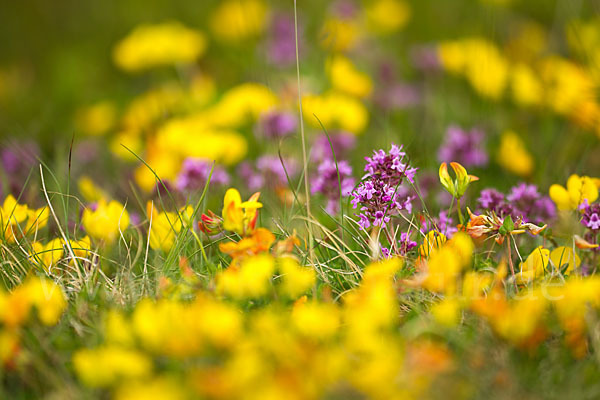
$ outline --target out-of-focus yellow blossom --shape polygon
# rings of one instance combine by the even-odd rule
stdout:
[[[522,139],[513,131],[505,131],[501,136],[496,159],[498,163],[507,170],[519,176],[524,177],[531,175],[534,167],[534,159],[528,151]]]
[[[438,55],[443,67],[451,73],[463,75],[480,95],[496,100],[500,99],[508,82],[509,74],[509,63],[494,44],[482,38],[469,38],[460,40],[441,43],[438,48]]]
[[[548,33],[543,26],[538,23],[531,20],[527,20],[517,24],[516,35],[510,39],[506,46],[506,52],[509,58],[517,61],[523,63],[531,64],[543,53],[548,46]]]
[[[268,21],[269,9],[263,0],[223,0],[212,14],[210,23],[212,31],[217,38],[224,41],[233,42],[239,41],[251,38],[261,34],[264,30]]]
[[[139,160],[135,155],[141,156],[143,151],[143,142],[139,132],[132,130],[123,130],[110,139],[109,146],[111,152],[116,156],[126,161],[132,162]]]
[[[125,383],[118,388],[114,398],[117,400],[185,400],[189,398],[179,382],[165,378],[158,378],[148,381],[134,381]]]
[[[274,107],[278,104],[277,96],[266,86],[256,83],[249,82],[234,87],[225,92],[219,101],[214,106],[203,112],[203,115],[209,125],[213,127],[230,128],[240,127],[256,120],[263,113]]]
[[[459,300],[455,298],[449,298],[441,301],[435,304],[431,307],[430,311],[436,321],[442,325],[449,327],[455,326],[460,322],[461,312],[461,308]]]
[[[19,335],[16,331],[10,330],[2,330],[0,333],[0,361],[2,366],[6,368],[9,365],[14,361],[14,359],[19,352],[20,347],[19,340]]]
[[[129,215],[124,205],[114,200],[108,202],[104,199],[101,199],[97,202],[95,210],[87,208],[83,211],[82,220],[82,224],[89,236],[96,240],[104,242],[109,245],[115,242],[115,241],[129,225]]]
[[[279,287],[282,294],[291,298],[296,298],[311,288],[316,283],[316,274],[313,268],[307,267],[302,267],[293,257],[283,257],[278,260],[278,268],[281,275],[280,276],[281,283]]]
[[[5,199],[0,210],[0,218],[4,239],[10,242],[14,242],[15,238],[19,238],[23,235],[31,234],[35,235],[38,230],[46,226],[49,216],[49,209],[45,207],[37,209],[30,209],[27,205],[18,203],[14,196],[9,194]]]
[[[525,284],[536,278],[543,276],[544,272],[547,268],[550,257],[550,251],[538,245],[529,255],[525,261],[520,263],[520,271],[516,275],[517,282],[521,284]]]
[[[554,249],[550,254],[550,259],[555,268],[560,269],[566,267],[565,273],[568,274],[576,268],[578,268],[581,263],[579,256],[573,251],[573,248],[561,246]]]
[[[469,236],[459,232],[439,248],[434,250],[429,257],[424,274],[421,285],[428,290],[435,292],[443,293],[447,295],[453,295],[457,293],[458,277],[462,270],[471,262],[471,258],[474,247],[473,243]]]
[[[126,317],[122,312],[115,310],[110,310],[104,317],[103,326],[104,324],[104,336],[107,343],[124,346],[131,346],[134,342],[133,330],[130,323]]]
[[[172,21],[154,25],[141,25],[136,28],[125,38],[116,45],[113,54],[113,59],[117,66],[128,72],[137,72],[142,70],[164,65],[193,63],[197,58],[203,54],[207,46],[206,39],[202,33],[186,27],[180,23]]]
[[[248,201],[242,202],[240,194],[237,189],[231,188],[227,190],[224,199],[224,204],[222,212],[223,222],[223,229],[237,233],[243,236],[251,233],[255,229],[258,213],[258,209],[262,207],[262,203],[258,202],[259,192],[253,194]]]
[[[295,306],[292,313],[292,322],[297,330],[303,335],[316,340],[325,340],[331,338],[338,331],[340,324],[340,314],[337,307],[333,304],[313,302],[306,302]]]
[[[51,326],[57,324],[60,317],[64,311],[67,304],[62,289],[52,281],[44,278],[31,276],[9,293],[0,292],[0,319],[6,326],[14,328],[24,324],[30,313],[32,307],[36,308],[39,320],[45,325]]]
[[[391,34],[403,28],[409,19],[411,14],[411,10],[408,4],[401,0],[375,0],[367,4],[365,10],[368,29],[378,34]]]
[[[307,95],[303,97],[302,102],[304,118],[308,123],[317,128],[321,128],[319,121],[329,130],[340,129],[356,134],[362,133],[367,126],[369,121],[369,114],[365,106],[356,98],[336,92],[329,92],[319,96],[313,95]]]
[[[107,197],[106,193],[99,187],[97,186],[89,176],[82,176],[78,181],[78,187],[79,191],[83,197],[87,202],[96,202],[102,199],[106,199]]]
[[[477,272],[471,271],[472,272],[467,272],[464,276],[462,284],[462,295],[464,299],[468,302],[474,299],[480,298],[485,295],[486,292],[490,287],[493,281],[493,275],[490,273],[481,272]]]
[[[598,187],[595,182],[594,179],[587,176],[580,176],[573,174],[567,180],[566,188],[558,184],[554,184],[550,187],[549,192],[550,197],[554,202],[559,210],[576,210],[586,199],[590,204],[598,198]]]
[[[568,60],[557,57],[549,57],[543,61],[540,67],[540,71],[544,84],[545,92],[543,97],[552,110],[559,114],[568,116],[574,112],[580,104],[595,99],[595,86],[590,76],[579,66]]]
[[[531,68],[527,65],[522,63],[514,66],[511,72],[511,88],[514,101],[519,105],[528,106],[540,105],[543,100],[543,86]]]
[[[65,256],[65,251],[66,247],[65,242],[62,238],[55,238],[44,245],[39,242],[33,242],[30,256],[34,262],[40,263],[43,268],[49,273],[53,273],[53,267],[57,266],[58,262]],[[86,236],[79,240],[70,240],[70,244],[74,255],[78,260],[78,262],[88,259],[91,246],[90,237]]]
[[[145,191],[150,192],[155,189],[157,185],[161,185],[160,181],[157,179],[157,175],[161,180],[173,181],[176,177],[181,167],[181,162],[178,157],[173,157],[167,153],[163,153],[161,148],[153,143],[148,145],[148,156],[145,161],[150,167],[144,164],[139,165],[134,172],[134,178],[139,187]]]
[[[202,74],[198,74],[193,77],[190,83],[190,98],[193,103],[195,108],[202,107],[206,105],[212,100],[213,100],[216,94],[216,84],[214,80],[209,76]]]
[[[116,121],[116,115],[117,111],[115,105],[109,101],[103,101],[81,109],[77,113],[75,121],[77,130],[87,135],[96,136],[102,135],[108,132],[114,125]]]
[[[372,91],[372,81],[368,75],[358,70],[349,59],[340,55],[336,55],[328,63],[327,68],[327,72],[334,89],[347,94],[361,98],[368,97]]]
[[[151,360],[147,356],[140,352],[135,350],[112,345],[106,345],[95,349],[83,349],[76,352],[73,356],[73,364],[75,371],[82,382],[88,386],[93,387],[106,387],[119,382],[143,378],[149,376],[153,368]]]
[[[231,265],[217,276],[217,292],[223,294],[230,296],[236,299],[256,298],[266,295],[270,286],[270,281],[273,275],[275,268],[275,261],[273,257],[268,255],[257,255],[243,260],[240,265]]]
[[[180,108],[186,97],[186,94],[182,87],[176,83],[171,82],[152,89],[135,98],[128,106],[122,118],[122,122],[123,128],[127,131],[140,133],[151,128],[154,123]]]
[[[332,18],[327,19],[324,23],[320,36],[321,42],[320,40],[321,47],[332,52],[344,52],[350,50],[356,46],[360,37],[360,30],[359,23],[352,19]]]
[[[190,219],[193,214],[193,208],[189,205],[180,209],[179,214],[175,212],[159,212],[154,204],[149,201],[146,207],[148,218],[151,225],[149,235],[149,244],[152,249],[159,249],[165,252],[169,252],[175,243],[175,240],[180,233],[185,224],[192,226]]]

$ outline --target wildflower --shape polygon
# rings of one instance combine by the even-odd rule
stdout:
[[[359,25],[355,18],[349,16],[347,17],[341,16],[339,17],[331,17],[326,19],[321,30],[320,39],[321,37],[321,47],[332,52],[341,52],[349,50],[355,47],[359,41],[361,35]]]
[[[393,33],[401,29],[406,24],[410,17],[411,11],[409,5],[405,2],[401,0],[377,0],[373,2],[370,2],[365,10],[368,28],[377,34],[386,35]]]
[[[76,116],[75,122],[78,130],[90,136],[99,136],[108,132],[114,125],[116,121],[116,107],[111,101],[101,101],[85,108],[79,110]]]
[[[543,85],[532,68],[525,64],[520,63],[512,67],[511,74],[511,86],[513,99],[517,104],[525,106],[535,106],[541,104],[544,99]]]
[[[514,209],[511,215],[516,218],[520,217],[527,221],[540,222],[554,217],[556,212],[553,204],[548,197],[542,197],[538,191],[537,186],[532,184],[520,183],[520,184],[512,188],[510,192],[506,197],[507,200]]]
[[[585,227],[592,231],[596,231],[596,232],[600,231],[600,203],[595,203],[590,205],[586,204],[583,209],[583,213],[582,217],[581,222]]]
[[[37,234],[38,230],[46,226],[49,216],[49,209],[45,207],[37,209],[32,209],[24,204],[19,204],[12,195],[8,195],[0,208],[0,221],[2,229],[2,235],[6,241],[12,242],[24,235],[31,234]]]
[[[177,22],[167,22],[162,24],[150,25],[142,25],[138,27],[120,42],[116,46],[113,53],[114,60],[118,67],[128,72],[136,72],[153,67],[179,63],[188,64],[193,62],[206,50],[206,39],[202,33],[188,28]]]
[[[497,161],[502,167],[515,174],[521,176],[530,176],[534,167],[534,161],[531,155],[527,150],[523,141],[517,134],[511,131],[506,131],[501,136],[499,148],[497,155]]]
[[[442,162],[447,162],[456,161],[467,167],[474,167],[485,166],[488,161],[488,157],[482,145],[483,137],[483,132],[477,129],[473,129],[468,132],[457,126],[452,125],[447,129],[444,144],[440,148],[438,154],[438,159]]]
[[[372,91],[372,82],[369,76],[357,70],[350,60],[342,56],[338,55],[332,58],[328,63],[327,72],[333,87],[343,93],[360,98],[368,97]]]
[[[272,17],[270,29],[269,40],[267,47],[267,52],[269,60],[273,64],[281,67],[288,66],[294,63],[296,58],[296,50],[294,22],[293,16],[283,13],[277,13]],[[302,37],[303,30],[301,24],[298,28],[298,36]],[[299,43],[300,48],[298,49],[300,54],[302,53],[302,42]]]
[[[227,0],[220,3],[213,13],[211,17],[210,25],[215,36],[224,41],[231,42],[235,42],[245,40],[261,34],[266,26],[268,14],[268,9],[266,4],[261,0]]]
[[[230,179],[228,174],[222,167],[218,166],[212,167],[211,163],[199,158],[190,158],[185,158],[180,171],[176,179],[176,186],[178,190],[190,192],[201,190],[205,187],[212,169],[212,176],[210,176],[210,183],[218,185],[228,185]]]
[[[315,161],[322,161],[327,159],[331,160],[335,159],[340,160],[344,159],[348,154],[356,145],[356,137],[348,132],[339,131],[337,132],[333,132],[328,135],[322,134],[316,138],[311,153]]]
[[[76,352],[73,356],[73,366],[80,380],[86,385],[90,387],[106,387],[114,384],[120,381],[124,381],[143,378],[150,374],[153,368],[151,360],[144,354],[136,350],[123,348],[119,346],[107,345],[94,349],[83,349]]]
[[[422,286],[431,291],[442,293],[449,295],[456,294],[458,284],[457,279],[462,270],[471,262],[473,248],[473,244],[470,238],[463,233],[458,233],[449,241],[440,241],[435,239],[428,244],[424,243],[427,247],[427,254],[429,258],[426,264],[426,270],[423,277]]]
[[[532,223],[524,222],[522,218],[519,218],[514,222],[510,216],[502,218],[492,212],[484,214],[476,215],[471,212],[469,208],[467,208],[470,218],[465,228],[466,232],[474,239],[485,238],[494,238],[498,244],[504,243],[505,236],[521,234],[527,232],[536,235],[542,232],[546,227],[546,225],[538,226]],[[505,222],[510,225],[507,229]]]
[[[258,192],[252,195],[248,201],[242,203],[240,193],[235,189],[231,188],[226,191],[224,201],[224,205],[222,213],[223,219],[223,228],[230,231],[235,232],[242,236],[246,236],[254,231],[258,214],[258,210],[263,205],[257,201],[260,195]]]
[[[255,162],[256,172],[249,162],[245,162],[239,165],[237,170],[239,175],[246,183],[247,187],[251,190],[257,190],[266,186],[277,190],[288,186],[288,178],[292,178],[296,176],[299,170],[298,165],[295,159],[281,159],[277,156],[267,155],[260,156]]]
[[[307,302],[298,305],[293,308],[291,319],[294,328],[298,330],[300,334],[314,340],[325,340],[329,339],[335,335],[340,327],[340,315],[339,311],[335,305],[326,303]]]
[[[247,235],[237,242],[233,242],[220,243],[219,246],[220,251],[228,255],[234,259],[255,255],[266,252],[270,249],[275,240],[274,235],[268,230],[264,228],[259,228],[254,230],[251,234]]]
[[[258,298],[266,295],[270,287],[270,281],[275,270],[275,260],[269,255],[258,255],[244,259],[239,265],[232,265],[217,276],[216,289],[218,293],[228,295],[236,299]]]
[[[406,155],[401,148],[393,144],[388,154],[384,150],[375,151],[372,157],[367,157],[365,168],[366,173],[362,181],[352,193],[352,204],[355,209],[360,205],[359,224],[363,230],[372,225],[384,227],[389,222],[392,215],[404,209],[409,212],[412,210],[411,197],[401,198],[398,188],[405,178],[413,184],[417,169],[402,161]]]
[[[440,182],[450,194],[458,200],[462,197],[470,183],[478,180],[479,178],[468,174],[465,168],[457,162],[451,162],[450,164],[456,175],[456,179],[453,180],[450,176],[447,169],[447,165],[444,161],[440,166],[439,171]]]
[[[148,201],[146,208],[150,226],[149,237],[149,244],[152,249],[159,249],[165,252],[170,251],[174,244],[177,237],[180,233],[185,225],[189,223],[189,219],[192,217],[193,209],[191,206],[183,207],[177,212],[159,212],[151,201]]]
[[[296,260],[290,257],[283,257],[278,260],[278,269],[280,273],[281,284],[279,287],[282,293],[286,296],[294,299],[313,287],[316,281],[316,275],[314,269],[300,266]]]
[[[554,202],[559,210],[574,210],[587,200],[588,204],[594,202],[598,197],[598,187],[593,178],[586,176],[580,176],[573,174],[568,178],[566,188],[558,184],[554,184],[550,187],[549,192],[550,197]]]
[[[88,208],[84,209],[82,216],[82,224],[89,236],[96,240],[102,241],[109,245],[113,243],[129,225],[129,214],[122,204],[114,200],[107,203],[105,199],[100,199],[94,209]]]
[[[520,271],[516,274],[517,282],[518,283],[524,284],[538,277],[542,276],[547,268],[548,262],[550,259],[550,251],[540,246],[539,246],[531,252],[525,261],[520,263]]]
[[[414,248],[417,246],[417,242],[410,239],[410,235],[406,232],[402,232],[400,238],[398,242],[400,255],[404,256]]]
[[[553,265],[557,270],[561,271],[565,274],[571,273],[574,269],[579,267],[581,263],[579,256],[574,252],[573,248],[561,246],[554,249],[550,254],[550,259]]]
[[[456,299],[445,299],[435,304],[431,307],[430,311],[436,321],[442,325],[449,327],[455,326],[459,323],[461,315],[460,316],[461,311],[460,302]]]
[[[354,180],[352,176],[352,169],[347,161],[341,159],[337,164],[333,161],[327,159],[322,161],[318,168],[317,174],[313,179],[311,185],[311,194],[319,193],[325,196],[327,200],[326,211],[333,215],[339,212],[339,207],[340,195],[343,197],[349,196],[354,187]]]
[[[420,258],[428,258],[433,251],[440,248],[447,241],[447,237],[444,234],[434,230],[430,230],[425,236],[424,241],[419,247],[419,252]]]
[[[316,128],[321,129],[321,122],[328,131],[332,131],[339,129],[356,134],[362,133],[367,127],[369,120],[369,116],[368,111],[362,102],[353,96],[331,91],[318,96],[312,95],[307,95],[302,98],[303,114],[306,121]],[[314,117],[318,116],[318,120]]]
[[[104,190],[95,184],[91,178],[87,176],[83,176],[77,181],[79,191],[86,201],[91,202],[97,202],[108,197]]]
[[[214,235],[222,231],[223,219],[215,214],[209,210],[207,214],[202,213],[200,220],[198,224],[200,230],[208,235]]]
[[[270,140],[273,139],[277,139],[286,137],[292,134],[296,129],[298,124],[296,116],[292,113],[272,110],[261,115],[259,122],[257,133],[258,135]]]

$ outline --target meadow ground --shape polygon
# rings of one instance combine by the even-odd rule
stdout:
[[[595,399],[600,397],[600,178],[600,2],[593,0],[331,0],[248,0],[79,2],[31,0],[0,5],[0,398],[89,399],[455,399]]]

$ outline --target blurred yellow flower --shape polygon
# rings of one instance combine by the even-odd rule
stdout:
[[[375,0],[367,4],[365,11],[368,29],[378,34],[391,34],[403,28],[409,19],[411,14],[411,10],[409,6],[405,1],[399,0]]]
[[[539,246],[530,253],[525,261],[520,263],[520,271],[516,275],[517,282],[521,284],[525,284],[536,278],[543,276],[548,264],[550,257],[550,251],[540,246]]]
[[[212,31],[217,38],[224,41],[233,42],[240,41],[255,37],[261,34],[264,30],[266,26],[268,18],[269,10],[265,2],[261,0],[225,0],[220,3],[211,16],[210,24]]]
[[[282,294],[285,296],[292,298],[296,298],[310,289],[316,282],[316,274],[313,268],[301,266],[293,257],[283,257],[278,260],[278,271],[279,269],[281,283],[279,287]]]
[[[361,98],[367,97],[371,94],[373,85],[370,77],[366,74],[357,70],[351,61],[347,58],[338,54],[328,61],[327,72],[334,89],[347,94]]]
[[[128,72],[137,72],[142,70],[164,65],[193,63],[197,58],[203,54],[207,46],[206,39],[202,33],[186,27],[180,23],[172,21],[154,25],[141,25],[136,28],[125,38],[116,45],[113,52],[113,59],[117,66]]]
[[[302,98],[303,114],[306,121],[316,128],[321,129],[320,120],[327,130],[341,129],[356,134],[362,133],[367,126],[369,121],[369,115],[368,111],[362,102],[355,98],[338,92],[329,92],[319,96],[313,95],[307,95]]]
[[[89,236],[96,240],[101,241],[109,245],[112,244],[129,225],[129,215],[124,205],[114,200],[108,202],[104,199],[100,199],[93,210],[88,207],[83,211],[82,220],[82,224]]]
[[[461,307],[458,299],[454,298],[448,298],[436,303],[431,307],[430,311],[436,321],[442,325],[449,327],[455,326],[460,322],[461,312]]]
[[[145,355],[137,350],[129,349],[113,345],[105,345],[96,349],[86,349],[78,350],[73,356],[73,366],[80,380],[86,385],[90,387],[106,387],[118,383],[143,378],[149,376],[153,368],[151,360]]]
[[[511,71],[511,88],[514,101],[519,105],[528,106],[540,105],[543,100],[543,87],[541,83],[532,68],[524,64],[516,64]]]
[[[326,340],[331,338],[338,330],[340,326],[340,314],[338,308],[333,304],[313,302],[312,301],[299,304],[294,306],[292,314],[292,322],[297,330],[303,335],[312,339],[319,340]]]
[[[550,187],[549,192],[550,197],[554,202],[559,210],[574,210],[586,200],[590,203],[594,202],[598,197],[598,187],[594,179],[587,176],[580,176],[573,174],[568,178],[566,188],[558,184],[554,184]]]
[[[550,254],[550,260],[554,266],[556,268],[560,270],[565,269],[564,273],[567,274],[571,273],[575,268],[578,268],[581,263],[581,260],[578,255],[574,252],[573,248],[561,246],[554,249]]]
[[[159,249],[165,252],[169,252],[175,243],[175,240],[180,233],[185,223],[189,223],[190,228],[192,225],[189,221],[193,214],[193,209],[191,206],[183,207],[178,212],[159,212],[154,204],[149,201],[146,207],[148,218],[150,222],[149,243],[151,248],[156,250]]]
[[[116,121],[116,115],[117,111],[115,105],[109,101],[102,101],[92,105],[81,109],[77,112],[75,122],[77,130],[87,135],[94,136],[103,135],[113,128]]]
[[[218,274],[216,278],[216,289],[218,293],[226,295],[236,299],[258,298],[266,295],[270,288],[270,282],[275,270],[275,261],[273,257],[269,255],[258,255],[244,259],[239,265],[231,265],[225,270]]]
[[[144,380],[140,381],[131,381],[123,383],[117,390],[114,399],[117,400],[185,400],[189,398],[179,382],[163,377],[159,377],[148,381]]]
[[[332,52],[342,52],[347,51],[355,47],[361,35],[360,28],[357,21],[350,19],[329,18],[325,20],[320,34],[321,42],[321,47]]]
[[[46,226],[49,216],[49,209],[45,207],[37,209],[32,209],[24,204],[19,204],[13,195],[9,194],[5,199],[0,210],[0,221],[4,238],[9,242],[13,242],[24,235],[32,234],[36,235],[38,230]]]
[[[533,158],[526,148],[522,139],[513,131],[505,131],[501,136],[496,159],[498,163],[507,170],[522,177],[530,176],[533,171],[534,165],[534,160]]]
[[[96,202],[102,199],[107,197],[106,193],[101,188],[97,186],[89,176],[84,175],[77,181],[79,191],[83,197],[87,202]]]

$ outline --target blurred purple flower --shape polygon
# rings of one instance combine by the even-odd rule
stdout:
[[[410,58],[412,63],[415,68],[425,72],[433,71],[437,71],[441,70],[441,63],[435,46],[431,45],[422,45],[413,47],[410,51]]]
[[[212,163],[200,158],[190,158],[185,159],[182,165],[182,167],[176,179],[176,188],[181,191],[193,191],[202,190],[205,186],[208,180],[211,171]],[[221,166],[215,166],[211,178],[210,182],[219,185],[225,185],[229,184],[230,178],[226,171]]]
[[[270,62],[275,65],[283,67],[288,66],[294,63],[296,58],[295,36],[293,15],[285,13],[276,13],[272,19],[270,31],[270,40],[267,44],[267,55]],[[298,28],[298,35],[301,36],[302,30],[301,25]],[[303,48],[299,47],[299,52]]]
[[[416,247],[417,245],[416,241],[411,240],[410,238],[410,234],[406,232],[402,232],[401,235],[399,242],[400,247],[399,248],[400,253],[402,256],[406,255],[409,251]]]
[[[504,216],[509,215],[514,218],[522,218],[525,222],[543,223],[555,217],[556,213],[556,209],[554,204],[548,196],[542,196],[539,192],[537,186],[532,184],[520,183],[512,188],[507,196],[494,189],[482,189],[478,202],[480,209],[491,211],[500,216]]]
[[[284,165],[278,156],[272,155],[264,155],[257,159],[255,164],[255,168],[248,162],[241,163],[237,170],[238,175],[246,182],[247,187],[251,190],[258,190],[265,187],[275,188],[288,186],[288,177],[291,179],[297,175],[298,171],[298,163],[293,159],[284,159]]]
[[[348,162],[344,160],[339,161],[336,169],[336,162],[325,158],[318,167],[317,175],[312,179],[311,186],[311,194],[322,194],[327,200],[326,211],[330,214],[335,214],[339,212],[340,190],[342,196],[345,197],[351,193],[354,187],[354,180],[352,176],[352,169]],[[338,178],[339,171],[339,180]]]
[[[452,125],[447,129],[445,141],[440,148],[438,154],[438,158],[440,162],[450,162],[454,161],[459,163],[466,167],[474,167],[485,166],[488,161],[488,156],[484,149],[483,143],[483,132],[477,129],[472,129],[469,133],[458,126]]]
[[[586,205],[583,210],[583,214],[581,222],[584,226],[593,231],[600,231],[600,203],[595,203],[591,205]]]
[[[295,115],[289,112],[277,111],[273,111],[265,112],[261,117],[258,126],[257,134],[267,139],[276,139],[285,137],[290,135],[296,131],[298,121]]]
[[[400,110],[413,107],[421,102],[422,98],[420,91],[413,85],[402,83],[395,83],[386,86],[378,90],[375,96],[375,102],[382,108],[386,110]]]
[[[329,138],[324,133],[316,138],[312,152],[312,158],[316,161],[322,161],[328,159],[334,160],[333,159],[332,147],[335,154],[335,159],[345,159],[350,150],[351,150],[355,147],[356,139],[354,135],[346,132],[341,131],[330,133]]]
[[[9,174],[13,174],[26,175],[33,166],[35,165],[40,154],[39,147],[35,142],[29,141],[26,142],[11,144],[3,148],[0,153],[0,158],[3,168]]]

